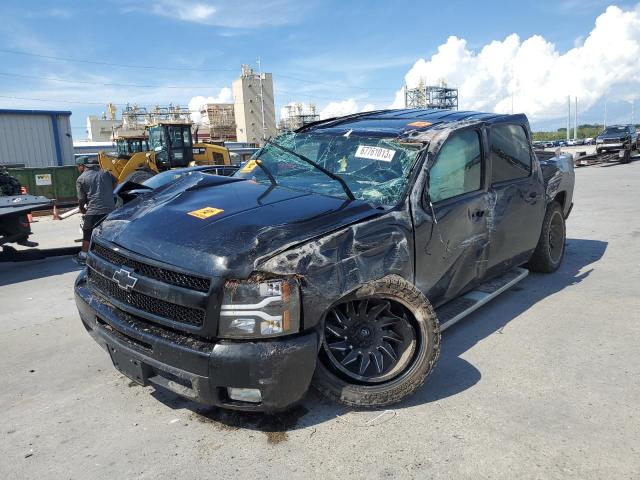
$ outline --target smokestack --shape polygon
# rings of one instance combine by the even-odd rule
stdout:
[[[568,109],[566,127],[566,140],[569,141],[570,137],[570,132],[571,112],[571,102],[569,94],[567,97],[568,107]]]
[[[575,109],[574,113],[575,117],[574,124],[574,140],[578,139],[577,138],[578,124],[578,115],[577,110],[578,100],[576,96],[575,99]]]

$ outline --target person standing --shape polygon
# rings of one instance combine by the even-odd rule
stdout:
[[[77,194],[80,212],[84,214],[84,218],[82,227],[83,235],[81,251],[78,256],[78,260],[85,262],[93,229],[115,208],[115,203],[113,191],[118,181],[107,171],[100,169],[98,164],[90,161],[89,157],[81,156],[75,161],[80,175],[76,182]]]

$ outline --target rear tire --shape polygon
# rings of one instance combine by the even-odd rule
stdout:
[[[381,407],[399,402],[411,395],[423,384],[435,365],[440,351],[440,328],[434,311],[422,293],[411,284],[398,276],[390,276],[367,284],[330,309],[324,322],[323,344],[312,385],[326,397],[346,405],[364,407]],[[398,325],[398,339],[387,341],[382,338],[380,344],[375,343],[379,334],[386,338],[382,325],[388,329],[389,320]],[[359,343],[355,337],[365,331],[365,341],[371,335],[371,343]],[[347,360],[348,355],[355,355],[356,360]],[[383,305],[390,305],[384,310],[378,314]],[[393,342],[393,351],[389,352],[389,348]],[[392,339],[396,333],[391,331]],[[367,321],[373,315],[373,320]]]
[[[546,211],[538,244],[528,264],[529,268],[534,272],[551,273],[557,270],[561,263],[565,252],[566,230],[565,221],[561,205],[556,201],[552,201],[548,206]]]

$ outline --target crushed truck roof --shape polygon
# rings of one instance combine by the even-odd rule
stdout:
[[[413,131],[421,132],[438,126],[449,125],[454,123],[475,121],[489,123],[501,122],[507,120],[512,120],[519,123],[528,123],[526,117],[522,114],[507,115],[503,114],[468,111],[433,109],[392,109],[358,113],[342,117],[322,120],[308,124],[300,128],[297,132],[319,132],[336,134],[350,130],[358,133],[381,134],[393,136],[403,136]]]

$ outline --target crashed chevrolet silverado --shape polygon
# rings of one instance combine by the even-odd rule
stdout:
[[[532,271],[554,272],[564,255],[565,221],[571,210],[574,178],[571,158],[560,154],[540,161],[531,147],[529,125],[526,116],[431,110],[386,110],[321,121],[274,138],[229,178],[196,172],[147,193],[141,193],[110,215],[94,233],[86,267],[75,283],[76,299],[82,322],[94,339],[109,353],[116,368],[142,385],[153,384],[200,402],[235,409],[270,411],[284,409],[301,399],[311,384],[332,399],[351,405],[384,406],[404,399],[421,386],[435,365],[440,351],[440,332]]]

